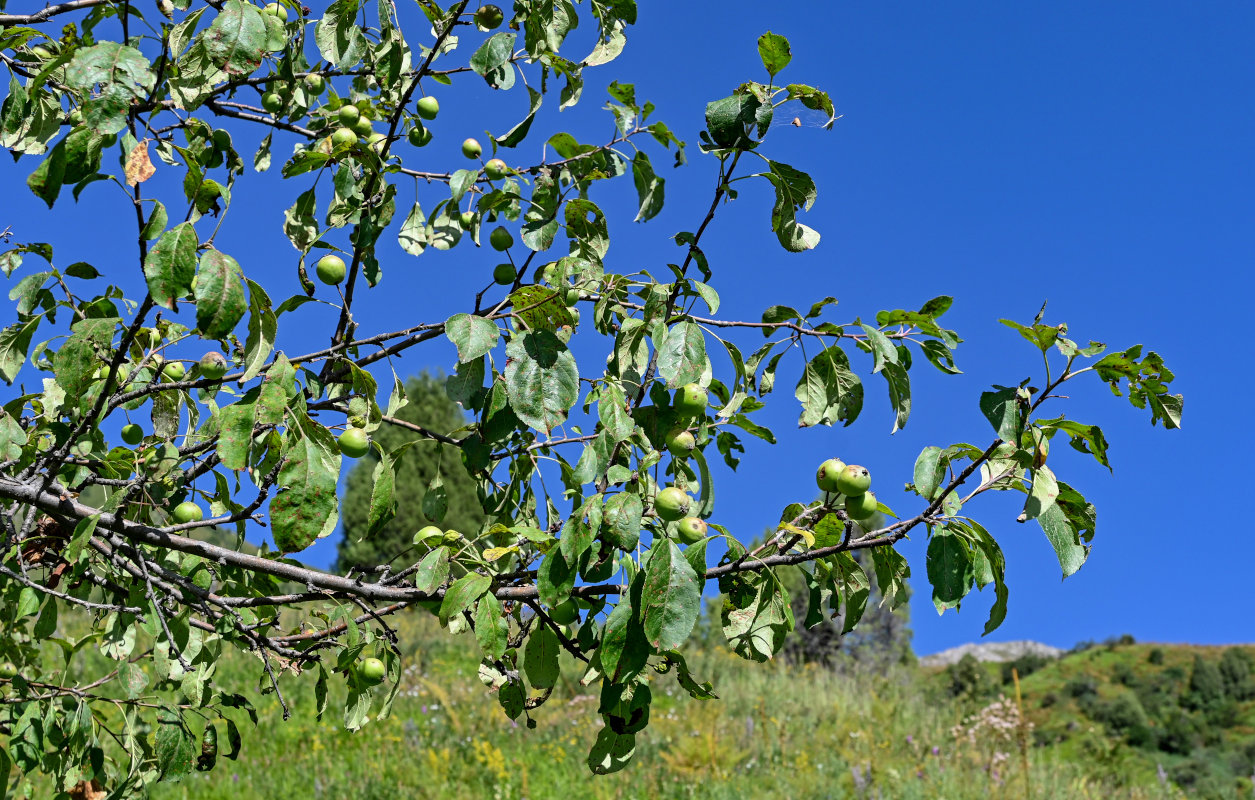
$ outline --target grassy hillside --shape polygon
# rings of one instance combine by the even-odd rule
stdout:
[[[1144,698],[1149,730],[1173,707],[1190,716],[1219,711],[1183,710],[1178,701],[1188,693],[1196,655],[1219,664],[1223,649],[1140,645],[1094,647],[1039,667],[1023,662],[1023,725],[1001,665],[976,665],[975,688],[955,679],[955,670],[902,669],[886,674],[845,674],[807,666],[749,664],[720,648],[711,648],[689,660],[698,680],[711,680],[722,700],[692,700],[670,675],[656,675],[651,722],[627,771],[594,778],[583,762],[599,725],[596,693],[578,685],[579,668],[564,662],[563,680],[549,702],[535,713],[536,730],[511,723],[475,676],[479,657],[472,637],[449,638],[428,616],[406,615],[397,620],[408,666],[392,716],[351,735],[339,723],[343,689],[333,682],[328,714],[316,722],[312,680],[287,678],[282,683],[294,716],[285,724],[272,697],[259,696],[260,662],[236,653],[220,665],[219,676],[255,703],[261,712],[258,729],[245,728],[243,755],[235,762],[220,758],[213,773],[194,773],[180,784],[159,786],[153,797],[235,800],[239,798],[548,798],[576,792],[580,798],[943,798],[950,800],[1016,798],[1114,798],[1251,797],[1248,754],[1255,756],[1255,704],[1245,700],[1232,711],[1232,724],[1200,731],[1188,753],[1158,750],[1163,739],[1140,740],[1110,706],[1130,693]],[[1158,765],[1190,787],[1188,793],[1156,773]],[[1173,697],[1150,713],[1151,697]]]

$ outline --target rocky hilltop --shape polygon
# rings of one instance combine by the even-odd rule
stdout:
[[[1027,640],[1006,642],[986,643],[968,643],[933,654],[919,658],[919,663],[926,667],[944,667],[956,663],[966,655],[970,653],[979,661],[1005,662],[1014,660],[1026,654],[1033,654],[1051,658],[1057,658],[1067,651],[1038,642]]]

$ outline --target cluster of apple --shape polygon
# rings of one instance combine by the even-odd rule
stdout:
[[[708,526],[704,520],[690,515],[693,499],[687,492],[675,485],[660,490],[654,498],[654,511],[659,518],[667,522],[676,522],[675,530],[680,541],[686,544],[695,544],[707,535]],[[690,420],[705,413],[709,400],[706,389],[697,383],[690,383],[677,390],[673,399],[673,408],[681,419]],[[685,427],[677,427],[668,433],[665,440],[668,450],[678,458],[687,458],[696,447],[696,437]]]
[[[844,496],[844,509],[850,518],[856,520],[864,520],[872,516],[879,506],[874,493],[869,491],[871,480],[870,472],[864,467],[859,465],[848,465],[837,458],[825,460],[818,468],[816,478],[817,486],[826,493],[838,493]]]

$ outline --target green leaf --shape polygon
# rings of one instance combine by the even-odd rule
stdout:
[[[552,629],[546,626],[539,626],[529,637],[524,649],[524,670],[529,684],[538,689],[549,689],[556,685],[560,672],[559,660],[560,644],[558,637]]]
[[[237,0],[227,0],[211,25],[202,35],[206,50],[213,64],[229,75],[244,76],[250,74],[258,68],[265,54],[268,35],[266,22],[261,11],[255,5]]]
[[[161,781],[175,783],[181,781],[183,777],[193,770],[195,755],[195,740],[179,722],[165,722],[159,724],[154,743],[154,753],[156,760],[156,765]]]
[[[451,617],[460,614],[488,592],[491,585],[491,578],[486,575],[472,572],[461,577],[450,586],[446,593],[440,606],[439,615],[442,621],[446,624]]]
[[[765,68],[773,78],[791,62],[791,52],[789,42],[785,37],[774,34],[769,31],[759,37],[757,42],[759,54]]]
[[[245,371],[241,381],[246,382],[252,380],[264,367],[272,352],[277,333],[277,317],[271,306],[271,300],[261,286],[246,278],[249,291],[249,314],[248,333],[244,348],[245,360]]]
[[[665,180],[657,175],[646,153],[642,149],[636,153],[632,161],[633,180],[638,194],[638,212],[634,220],[639,223],[653,218],[662,210],[664,203]]]
[[[373,536],[386,526],[396,515],[397,503],[395,496],[395,474],[392,457],[384,452],[372,472],[372,484],[367,523],[367,536]]]
[[[472,70],[484,78],[490,87],[505,90],[511,88],[515,79],[513,66],[508,62],[514,50],[516,34],[511,32],[502,32],[489,37],[470,58],[469,64]]]
[[[294,553],[306,549],[315,539],[331,534],[338,522],[338,502],[336,490],[340,461],[338,446],[330,432],[301,412],[296,412],[296,425],[290,426],[284,439],[282,464],[277,483],[279,491],[270,502],[272,533],[276,547],[283,553]]]
[[[474,616],[474,626],[477,641],[482,651],[487,658],[495,660],[501,659],[506,651],[509,627],[507,619],[503,614],[500,602],[491,594],[485,594],[479,599]]]
[[[75,322],[71,328],[72,334],[52,358],[57,382],[65,391],[68,398],[82,398],[93,381],[93,374],[102,361],[107,361],[111,356],[107,348],[119,319],[114,318],[90,318]]]
[[[642,591],[642,626],[650,645],[659,650],[679,649],[690,635],[700,610],[701,596],[701,584],[693,569],[674,542],[658,539],[651,551]]]
[[[995,387],[999,391],[982,393],[980,400],[980,408],[985,417],[989,420],[1000,438],[1005,441],[1018,441],[1021,419],[1020,406],[1017,397],[1017,389],[1013,387]]]
[[[753,143],[746,134],[748,129],[755,121],[755,113],[761,104],[757,98],[749,94],[741,94],[727,97],[710,103],[706,106],[705,115],[707,130],[712,141],[720,147],[747,147]]]
[[[863,406],[863,389],[860,379],[850,370],[847,355],[834,344],[818,354],[807,364],[795,389],[795,397],[801,402],[803,410],[799,420],[799,427],[809,427],[817,424],[830,425],[835,421],[842,421],[849,426],[858,416]]]
[[[905,558],[892,547],[875,547],[871,551],[878,586],[882,595],[881,606],[887,605],[892,610],[908,602],[909,592],[906,581],[910,576],[910,568]]]
[[[915,488],[918,494],[928,500],[934,499],[945,477],[946,462],[941,458],[943,452],[940,447],[928,446],[923,449],[914,466],[914,480]]]
[[[314,216],[317,210],[317,204],[315,188],[311,187],[300,194],[294,204],[284,212],[284,231],[286,235],[297,250],[304,252],[316,241],[318,234],[318,224]]]
[[[480,358],[495,348],[499,335],[499,329],[493,322],[485,318],[464,313],[459,313],[450,317],[445,324],[445,335],[457,346],[459,362],[464,363]]]
[[[46,203],[49,209],[53,207],[65,179],[66,163],[64,141],[57,144],[32,173],[28,176],[27,183],[32,192]]]
[[[1053,420],[1043,420],[1038,423],[1043,429],[1052,429],[1061,431],[1069,436],[1071,446],[1077,451],[1091,455],[1103,466],[1112,469],[1107,456],[1108,444],[1103,432],[1097,425],[1089,425],[1060,417]]]
[[[790,252],[801,252],[814,248],[820,240],[819,234],[808,227],[796,221],[796,213],[800,210],[809,210],[817,196],[816,185],[808,174],[780,162],[768,160],[770,171],[761,175],[773,185],[777,196],[772,211],[771,224],[782,246]]]
[[[578,399],[579,375],[574,357],[564,344],[550,331],[534,331],[516,335],[507,345],[508,360],[505,377],[511,407],[522,422],[537,430],[548,433],[565,421],[568,411]]]
[[[18,323],[0,330],[0,375],[7,383],[11,385],[25,362],[28,348],[34,332],[38,326],[39,318],[37,317],[24,324]]]
[[[888,363],[882,373],[885,377],[888,385],[890,403],[895,412],[895,420],[891,435],[904,427],[909,417],[911,409],[911,397],[909,376],[906,368],[896,363]]]
[[[607,541],[613,546],[630,553],[637,547],[644,509],[643,503],[638,495],[627,492],[620,492],[609,497],[605,504],[603,518],[603,524]]]
[[[415,587],[419,592],[432,593],[443,585],[448,576],[450,568],[450,549],[446,546],[442,546],[433,550],[422,559],[415,574]]]
[[[196,272],[196,252],[199,242],[196,232],[191,223],[185,222],[164,233],[148,253],[143,268],[149,291],[156,303],[172,310],[177,310],[177,300],[192,292],[192,282]]]
[[[330,5],[315,27],[315,41],[324,59],[342,69],[348,69],[360,62],[367,48],[367,43],[358,22],[360,5],[358,0],[338,0]]]
[[[1082,542],[1082,533],[1087,541],[1091,538],[1095,529],[1096,517],[1094,507],[1081,495],[1065,483],[1058,482],[1059,493],[1055,504],[1046,509],[1037,519],[1055,551],[1065,578],[1075,573],[1083,565],[1091,548]]]
[[[511,304],[527,329],[532,331],[553,330],[563,326],[574,326],[574,321],[561,295],[552,288],[533,284],[522,286],[512,292],[510,296]]]
[[[707,367],[707,358],[703,331],[696,323],[684,321],[678,323],[671,328],[658,352],[658,374],[666,380],[668,388],[676,388],[699,380]]]
[[[1047,466],[1041,466],[1031,472],[1032,483],[1030,492],[1024,507],[1025,519],[1033,519],[1039,517],[1054,504],[1059,493],[1059,488],[1053,472]]]
[[[615,733],[608,725],[600,730],[588,756],[587,763],[593,774],[604,775],[620,771],[626,767],[634,755],[635,743],[635,735],[628,733]]]
[[[231,257],[216,250],[207,250],[200,259],[200,269],[196,279],[194,292],[197,310],[197,327],[203,336],[210,339],[224,339],[231,333],[242,318],[247,307],[243,285],[243,275],[237,262]]]
[[[721,616],[723,633],[736,654],[749,660],[760,662],[769,660],[782,648],[788,633],[794,628],[794,619],[785,590],[773,574],[765,573],[741,580],[736,591],[725,593]]]
[[[564,558],[559,548],[553,548],[545,557],[537,571],[537,589],[540,600],[548,607],[554,607],[569,597],[574,585],[578,570],[577,565],[569,564]]]
[[[104,41],[76,51],[65,73],[66,83],[77,91],[83,99],[84,120],[94,130],[102,134],[119,133],[125,126],[132,101],[145,99],[157,80],[147,58],[137,49],[114,42]]]
[[[956,607],[972,587],[974,573],[971,553],[966,539],[943,528],[933,533],[927,552],[927,574],[933,589],[932,598],[939,614],[947,608]]]

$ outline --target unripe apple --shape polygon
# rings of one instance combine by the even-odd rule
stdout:
[[[284,105],[282,97],[277,93],[273,92],[269,92],[263,95],[261,102],[263,109],[273,114],[275,114],[282,110]]]
[[[860,494],[847,496],[845,502],[845,511],[852,519],[861,520],[869,518],[877,511],[878,503],[873,491]]]
[[[76,107],[70,111],[68,119],[71,124],[76,126],[83,123],[83,113],[80,107]]]
[[[838,459],[834,458],[824,461],[819,467],[816,474],[816,482],[821,491],[833,493],[838,492],[837,479],[846,466],[843,462]]]
[[[845,495],[850,496],[862,494],[870,488],[871,482],[871,477],[869,472],[866,468],[859,465],[846,465],[838,474],[836,481],[837,491]]]
[[[429,525],[420,529],[413,537],[413,543],[417,545],[426,544],[429,546],[436,541],[443,540],[444,535],[444,531],[438,527],[433,525]]]
[[[345,104],[338,109],[337,113],[337,117],[341,124],[351,126],[360,119],[360,111],[355,105],[349,104]]]
[[[381,132],[371,132],[367,138],[367,141],[371,148],[382,156],[384,149],[387,138],[385,134]]]
[[[573,598],[569,598],[554,606],[549,612],[550,618],[556,623],[562,625],[568,625],[577,621],[579,617],[579,608]]]
[[[439,111],[439,105],[438,101],[435,97],[427,96],[418,100],[415,105],[416,112],[420,118],[427,120],[431,120],[435,119]]]
[[[17,666],[12,661],[7,661],[0,665],[0,679],[11,679],[17,676],[18,672]]]
[[[357,667],[357,673],[361,681],[368,685],[378,685],[384,681],[386,674],[386,668],[383,662],[377,658],[371,657],[363,660]]]
[[[417,125],[411,129],[407,135],[408,140],[410,144],[416,147],[422,147],[428,144],[432,139],[433,135],[430,130],[420,125]]]
[[[178,361],[170,361],[165,363],[161,374],[170,381],[175,382],[182,380],[186,373],[185,365]]]
[[[509,263],[503,263],[496,266],[493,273],[494,281],[499,284],[504,285],[512,285],[516,278],[517,273],[515,267]]]
[[[708,401],[707,391],[697,383],[690,383],[677,390],[673,402],[675,409],[684,416],[692,417],[704,414]]]
[[[579,309],[573,306],[569,306],[566,310],[572,320],[574,325],[578,326],[580,319],[580,313]]]
[[[512,234],[504,227],[499,226],[491,232],[489,239],[489,243],[495,250],[502,251],[508,250],[514,243]]]
[[[580,300],[581,294],[579,290],[574,288],[567,288],[564,293],[564,300],[567,306],[573,306]]]
[[[505,176],[508,171],[506,163],[501,158],[493,158],[484,164],[484,174],[491,180],[499,180]]]
[[[473,226],[475,214],[471,211],[463,211],[459,217],[459,221],[462,228],[468,230]]]
[[[695,544],[705,538],[708,532],[708,527],[706,522],[700,518],[688,516],[677,522],[676,529],[678,537],[685,544]]]
[[[370,439],[364,430],[357,428],[349,428],[338,437],[339,450],[345,455],[351,458],[359,458],[367,454],[370,449]]]
[[[176,523],[180,524],[202,520],[204,516],[203,511],[197,503],[190,501],[185,501],[176,506],[173,510],[172,517]]]
[[[505,18],[502,9],[496,5],[486,4],[477,9],[474,16],[475,22],[479,28],[485,31],[493,30],[500,26]]]
[[[668,487],[659,492],[655,499],[655,513],[662,519],[666,521],[675,521],[687,516],[691,508],[692,498],[685,492],[677,487]]]
[[[351,146],[357,143],[358,137],[356,133],[349,128],[343,127],[339,127],[331,134],[331,144],[336,148]]]
[[[288,19],[287,9],[278,3],[272,2],[263,7],[263,12],[277,17],[283,22],[286,23]]]
[[[52,52],[42,45],[37,45],[29,49],[29,51],[32,55],[37,57],[42,60],[47,60],[52,58]]]
[[[666,438],[666,445],[668,450],[675,456],[679,458],[685,458],[689,456],[696,447],[696,438],[692,432],[678,428],[671,431]]]
[[[350,125],[352,129],[359,137],[367,138],[371,136],[374,132],[372,121],[366,117],[360,117]]]
[[[303,80],[308,91],[315,95],[321,94],[325,88],[325,82],[323,76],[319,74],[307,74]]]
[[[471,159],[479,158],[482,153],[482,147],[476,139],[472,138],[467,138],[462,144],[461,149],[464,156]]]
[[[219,380],[225,375],[228,370],[228,362],[222,354],[215,351],[208,351],[200,360],[198,364],[200,371],[201,377],[211,380]]]
[[[121,428],[121,437],[124,442],[129,445],[135,445],[142,441],[144,434],[143,430],[138,424],[132,423],[128,423]]]
[[[344,261],[338,256],[332,254],[321,257],[316,265],[316,274],[322,282],[328,285],[335,285],[340,283],[344,280],[346,273],[346,266]]]

